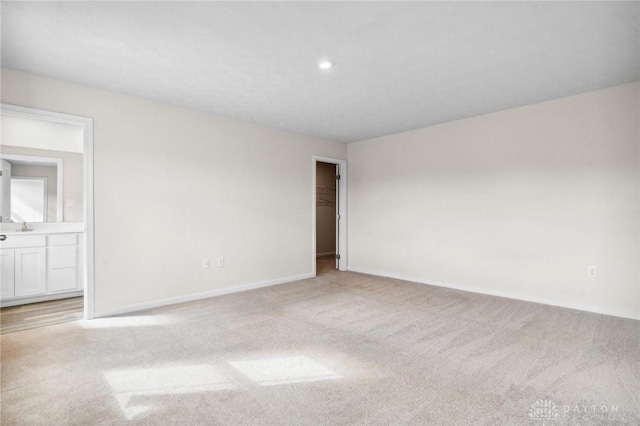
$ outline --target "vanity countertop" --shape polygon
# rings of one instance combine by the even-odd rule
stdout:
[[[51,222],[47,223],[27,223],[27,225],[32,231],[20,232],[21,224],[17,223],[0,223],[0,234],[9,236],[34,235],[63,234],[68,233],[80,233],[84,232],[84,222]]]
[[[16,231],[10,232],[0,232],[1,234],[14,237],[14,236],[18,236],[41,235],[58,234],[75,233],[80,233],[84,231],[80,230],[66,230],[44,231],[39,231],[33,230],[35,231],[20,232],[22,231],[14,232]]]

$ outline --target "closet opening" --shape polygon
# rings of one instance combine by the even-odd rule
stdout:
[[[345,271],[347,267],[346,258],[346,161],[319,157],[314,157],[314,199],[313,257],[314,275],[320,275],[339,270]]]

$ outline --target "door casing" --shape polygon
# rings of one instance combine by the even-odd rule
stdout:
[[[33,119],[57,122],[82,126],[84,130],[84,146],[83,179],[84,205],[84,219],[85,229],[83,234],[84,246],[83,254],[84,280],[84,319],[91,319],[95,318],[95,287],[94,256],[94,179],[93,168],[94,164],[93,149],[94,145],[93,122],[92,118],[73,115],[8,104],[1,103],[0,108],[2,115],[10,115]]]

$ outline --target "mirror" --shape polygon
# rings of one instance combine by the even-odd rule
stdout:
[[[84,131],[81,126],[9,115],[2,113],[2,144],[0,148],[0,161],[2,165],[0,175],[0,209],[2,222],[25,222],[29,223],[48,222],[81,222],[83,218],[83,160]]]
[[[47,177],[11,177],[11,220],[14,222],[46,222],[48,214],[47,207],[48,201],[47,186]]]
[[[2,206],[2,222],[56,222],[63,217],[63,188],[62,175],[57,172],[63,170],[63,160],[58,158],[52,158],[12,155],[0,154],[0,160],[2,164],[0,199]]]

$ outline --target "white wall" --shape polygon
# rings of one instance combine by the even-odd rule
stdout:
[[[132,305],[248,284],[312,274],[312,155],[345,158],[346,147],[342,144],[233,120],[218,118],[212,115],[15,71],[2,69],[2,102],[94,118],[95,196],[95,252],[96,312],[107,313]],[[212,258],[211,270],[201,270],[202,258]],[[217,269],[214,260],[219,257],[225,257],[225,268]]]
[[[349,269],[357,270],[526,299],[547,302],[625,316],[640,317],[639,186],[639,85],[635,83],[495,113],[348,145],[349,179]],[[589,278],[587,272],[590,265],[598,267],[598,278]]]
[[[61,151],[82,154],[84,147],[84,128],[81,126],[50,121],[40,120],[3,114],[0,118],[2,137],[3,144],[26,148],[35,149]]]

